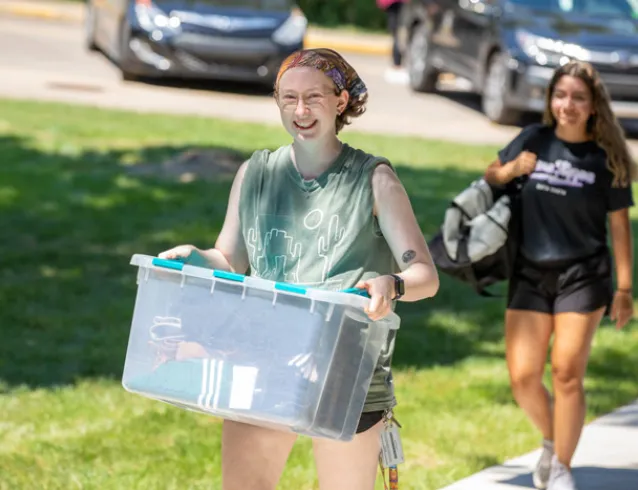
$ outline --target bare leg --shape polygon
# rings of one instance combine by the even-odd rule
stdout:
[[[551,397],[543,384],[543,376],[553,325],[552,315],[537,312],[521,310],[506,310],[506,355],[513,395],[519,405],[525,412],[547,440],[553,440]]]
[[[586,408],[583,382],[590,353],[593,336],[604,314],[604,308],[589,314],[569,313],[563,313],[555,315],[555,339],[552,351],[552,370],[555,399],[554,431],[555,437],[555,451],[558,461],[569,468],[583,428]]]
[[[226,420],[223,422],[222,445],[222,490],[275,490],[296,439],[296,434],[277,431]]]
[[[368,430],[358,435],[350,442],[341,442],[322,439],[313,439],[313,446],[319,481],[321,490],[374,490],[378,467],[381,447],[380,436],[384,422],[380,422]]]

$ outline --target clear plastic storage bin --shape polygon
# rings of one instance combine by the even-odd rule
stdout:
[[[129,391],[188,409],[224,418],[313,436],[348,441],[354,436],[375,367],[390,330],[399,328],[400,318],[394,313],[380,321],[372,322],[363,310],[369,300],[359,294],[317,290],[183,264],[143,255],[134,255],[130,263],[139,267],[137,279],[138,289],[123,376],[123,386]]]

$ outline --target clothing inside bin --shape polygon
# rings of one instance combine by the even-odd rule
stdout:
[[[316,347],[320,341],[321,330],[315,326],[306,325],[302,328],[295,329],[295,335],[291,336],[290,325],[303,325],[308,323],[307,311],[298,311],[290,310],[285,323],[274,321],[266,315],[246,309],[243,304],[239,303],[234,307],[227,304],[225,313],[212,319],[206,311],[199,311],[195,308],[189,308],[180,319],[177,315],[169,317],[155,316],[150,329],[150,342],[156,350],[159,359],[174,359],[178,347],[181,342],[193,342],[201,345],[208,353],[210,358],[229,360],[234,363],[250,365],[264,358],[269,362],[278,360],[284,363],[290,363],[304,370],[308,376],[315,379],[322,374],[316,371],[316,365],[322,361],[317,356]]]
[[[362,334],[368,327],[345,314],[341,324],[322,323],[312,328],[305,326],[297,331],[298,339],[295,343],[283,342],[278,336],[289,334],[289,330],[274,328],[266,329],[249,321],[228,323],[220,330],[215,328],[191,330],[176,316],[155,316],[149,331],[151,344],[156,352],[155,369],[151,372],[134,378],[128,384],[131,389],[175,404],[184,405],[201,412],[247,411],[251,417],[276,420],[289,425],[303,427],[318,422],[328,433],[343,430],[330,421],[343,419],[353,396],[364,397],[368,386],[356,386],[356,378],[368,336]],[[176,360],[175,355],[182,341],[200,346],[206,357]],[[322,358],[322,350],[316,348],[329,328],[341,330],[334,350],[326,350]],[[332,390],[322,393],[320,379],[324,377]],[[329,373],[324,372],[333,356],[337,363]],[[261,353],[260,359],[255,359],[255,353]]]
[[[310,383],[294,368],[278,371],[264,371],[252,366],[237,365],[224,360],[204,358],[165,362],[149,373],[131,379],[128,384],[130,389],[206,412],[230,410],[235,411],[250,411],[252,415],[293,421],[303,415],[308,406],[304,396]]]
[[[156,364],[160,364],[175,358],[176,353],[180,343],[185,341],[186,337],[181,327],[181,321],[178,317],[162,316],[156,316],[150,329],[150,338],[149,342],[155,349],[156,355],[155,360]]]
[[[205,334],[186,329],[179,318],[156,316],[150,329],[151,344],[156,348],[156,367],[152,372],[135,378],[129,384],[131,389],[157,397],[191,405],[202,411],[235,410],[249,410],[253,416],[261,415],[267,418],[297,419],[304,416],[312,397],[311,393],[318,376],[316,360],[309,352],[300,352],[298,343],[291,346],[296,350],[282,349],[277,352],[267,348],[264,329],[252,327],[253,332],[247,332],[251,325],[234,322],[232,329],[228,324],[222,332],[211,329]],[[194,342],[207,352],[207,358],[176,360],[175,354],[181,342]],[[261,355],[269,362],[260,362],[254,358],[255,352],[262,349]],[[309,345],[315,340],[307,337],[303,343]],[[271,335],[270,341],[278,340]],[[242,348],[245,343],[251,344]]]

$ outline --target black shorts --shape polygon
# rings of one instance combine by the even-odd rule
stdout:
[[[610,253],[606,249],[604,252],[576,261],[548,264],[540,264],[529,261],[519,254],[509,286],[508,299],[508,309],[535,311],[550,314],[573,312],[580,313],[590,313],[602,307],[607,307],[607,314],[613,298],[612,269]]]
[[[363,412],[360,418],[359,424],[355,433],[359,434],[368,430],[374,426],[383,419],[385,411],[374,411],[372,412]]]

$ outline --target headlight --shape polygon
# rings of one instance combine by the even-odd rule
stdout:
[[[304,14],[298,9],[293,9],[287,20],[273,33],[272,38],[274,42],[283,45],[294,45],[300,43],[303,39],[305,35],[308,23],[308,22]]]
[[[165,12],[155,5],[149,0],[136,0],[135,5],[135,13],[139,24],[142,29],[151,32],[159,31],[165,34],[176,34],[181,32],[181,22],[179,18],[174,16],[169,17]]]
[[[591,61],[591,55],[590,51],[578,45],[555,40],[535,35],[523,30],[516,30],[516,40],[520,47],[526,55],[533,59],[540,65],[562,65],[567,63],[573,59],[583,61]]]

